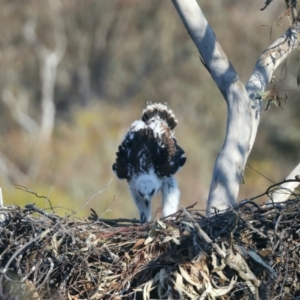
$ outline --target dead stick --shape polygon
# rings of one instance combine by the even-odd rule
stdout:
[[[226,255],[226,253],[215,243],[213,243],[213,242],[207,234],[203,231],[199,225],[194,219],[188,212],[184,207],[182,207],[183,211],[187,217],[191,220],[197,231],[200,237],[201,237],[208,243],[212,245],[212,246],[220,256],[221,258],[225,259]]]

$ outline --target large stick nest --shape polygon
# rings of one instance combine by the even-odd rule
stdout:
[[[135,220],[101,220],[94,214],[87,220],[65,218],[40,210],[35,205],[28,205],[24,208],[14,206],[0,208],[0,213],[5,216],[0,228],[0,299],[177,299],[280,299],[299,299],[300,293],[300,197],[295,195],[294,199],[287,202],[283,205],[260,206],[252,201],[243,201],[237,208],[218,213],[208,219],[192,207],[179,211],[172,219],[158,220],[145,225],[139,225]]]

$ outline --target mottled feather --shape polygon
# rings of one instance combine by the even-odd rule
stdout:
[[[146,172],[149,168],[153,167],[156,174],[160,177],[170,176],[176,173],[184,164],[186,160],[183,149],[177,145],[177,142],[171,131],[171,127],[174,128],[177,122],[173,113],[165,105],[159,104],[154,104],[147,107],[143,112],[142,121],[135,121],[130,128],[118,150],[116,162],[113,166],[113,169],[119,178],[129,180],[135,174]],[[143,122],[144,124],[138,123]]]

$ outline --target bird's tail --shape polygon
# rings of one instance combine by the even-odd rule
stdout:
[[[166,104],[156,103],[148,103],[146,108],[143,111],[142,119],[145,123],[149,123],[150,122],[154,119],[160,119],[166,122],[171,130],[175,128],[178,122],[176,119],[174,114],[172,110],[168,109],[167,105]]]

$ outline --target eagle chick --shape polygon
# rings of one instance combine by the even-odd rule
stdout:
[[[157,103],[147,105],[143,112],[142,119],[133,122],[123,141],[118,149],[116,161],[112,166],[113,170],[119,179],[127,179],[132,196],[139,210],[141,223],[149,222],[151,219],[151,200],[156,193],[161,192],[162,194],[163,216],[167,216],[176,212],[178,207],[180,192],[174,174],[185,164],[186,158],[183,149],[177,145],[177,142],[171,130],[177,125],[177,121],[173,113],[166,105]]]

